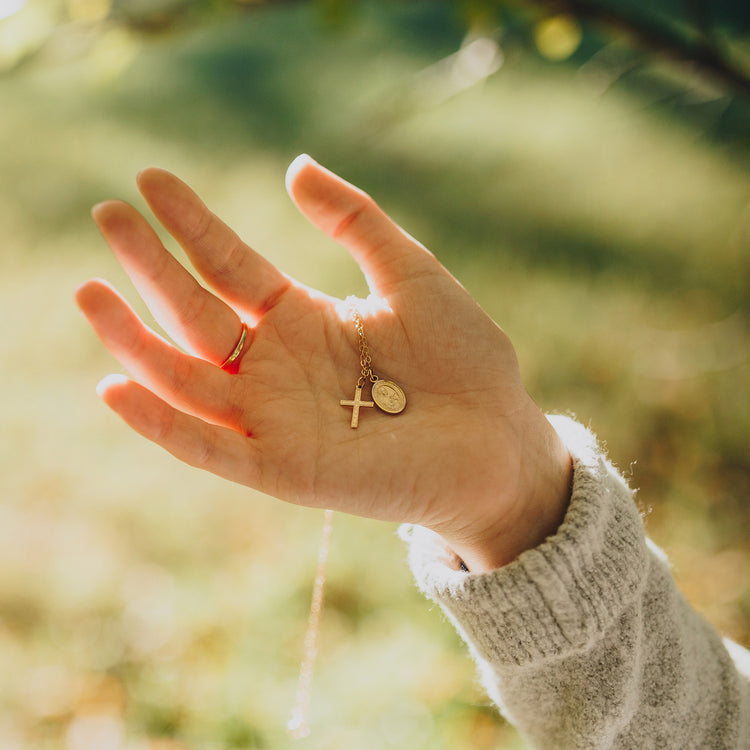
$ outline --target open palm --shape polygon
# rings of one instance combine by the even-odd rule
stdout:
[[[160,324],[181,350],[144,325],[118,293],[104,281],[91,280],[78,289],[77,301],[104,344],[132,374],[133,380],[112,376],[99,387],[104,400],[134,429],[185,461],[287,501],[381,519],[419,523],[440,532],[460,553],[480,536],[509,537],[509,529],[525,530],[537,496],[560,483],[561,452],[550,436],[551,430],[523,388],[511,343],[431,253],[395,225],[368,196],[307,158],[299,158],[288,173],[288,190],[310,222],[348,248],[361,267],[379,303],[361,311],[375,374],[398,382],[407,394],[407,408],[396,416],[363,406],[358,429],[350,428],[352,408],[341,406],[341,399],[352,399],[360,371],[357,333],[346,305],[289,278],[245,244],[207,208],[187,186],[166,171],[151,169],[140,173],[137,184],[159,221],[184,248],[195,268],[215,293],[207,291],[163,246],[145,219],[126,203],[110,201],[93,209],[98,226]],[[230,373],[220,367],[239,340],[244,320],[249,324],[247,340]],[[539,469],[540,461],[554,464],[555,480]]]

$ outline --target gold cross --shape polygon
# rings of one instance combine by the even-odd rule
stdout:
[[[374,401],[364,401],[361,399],[362,387],[357,385],[355,392],[354,400],[341,400],[340,403],[343,406],[349,406],[353,407],[351,423],[351,428],[355,429],[358,425],[359,415],[359,410],[361,406],[370,407],[374,407]]]

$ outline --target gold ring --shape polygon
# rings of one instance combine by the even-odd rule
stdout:
[[[243,322],[242,325],[242,331],[239,340],[231,353],[220,366],[224,370],[237,360],[244,348],[247,336],[248,330],[247,324]]]

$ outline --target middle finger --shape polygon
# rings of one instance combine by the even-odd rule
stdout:
[[[157,321],[174,340],[188,351],[214,364],[221,364],[232,351],[242,332],[242,321],[232,308],[203,287],[166,249],[148,222],[131,205],[118,201],[109,201],[98,205],[92,211],[93,218],[113,252],[126,271]]]

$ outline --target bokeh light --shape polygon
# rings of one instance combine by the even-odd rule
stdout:
[[[567,59],[578,49],[583,37],[581,26],[575,17],[568,15],[557,15],[545,19],[537,23],[534,29],[534,37],[537,47],[541,54],[549,60],[560,61]]]
[[[112,5],[112,0],[67,0],[67,11],[70,19],[74,21],[91,22],[97,22],[106,18],[110,12]]]

